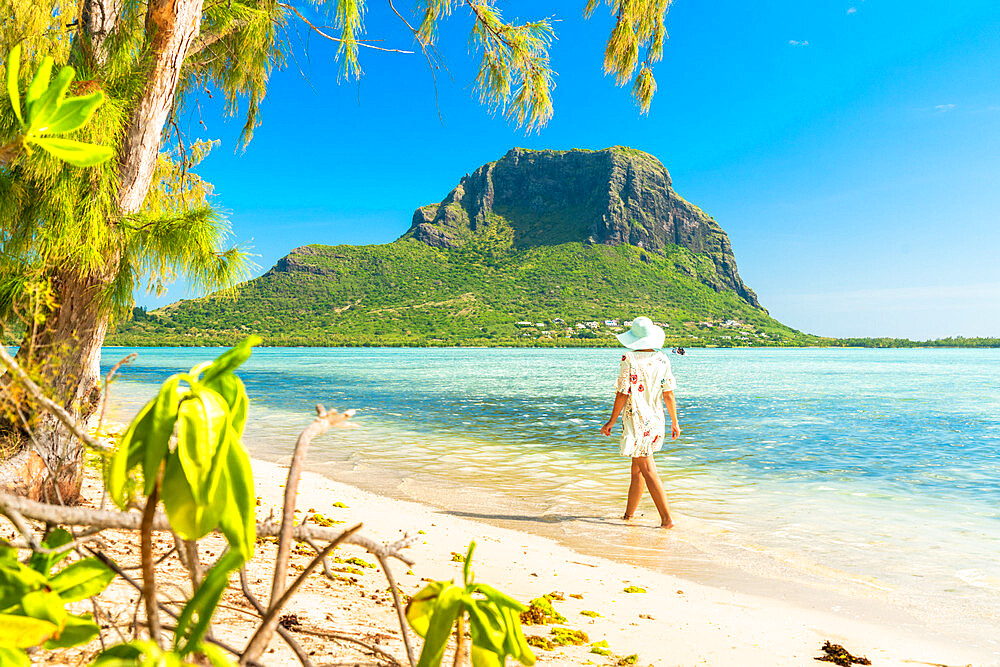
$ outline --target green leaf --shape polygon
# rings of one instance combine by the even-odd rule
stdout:
[[[39,134],[58,134],[76,131],[88,123],[96,110],[104,102],[104,92],[97,91],[88,95],[71,97],[64,99],[57,110],[53,113],[44,127],[38,127],[35,131]]]
[[[432,612],[440,594],[445,588],[454,585],[449,581],[438,581],[430,583],[413,596],[407,605],[405,615],[412,629],[421,637],[426,636]]]
[[[505,661],[496,653],[476,645],[474,639],[471,651],[471,662],[473,667],[504,667]]]
[[[166,380],[154,401],[150,415],[150,423],[143,442],[143,456],[144,492],[147,496],[151,494],[162,462],[167,454],[171,437],[177,420],[181,395],[182,391],[179,386],[182,375],[174,375]]]
[[[473,645],[482,647],[498,654],[504,653],[504,641],[506,634],[506,629],[500,611],[487,602],[481,602],[474,599],[467,592],[463,599],[463,603],[469,614],[469,627]]]
[[[119,442],[118,448],[111,458],[107,468],[105,486],[114,502],[122,509],[126,508],[128,499],[127,494],[128,472],[139,462],[142,449],[142,444],[148,437],[148,433],[152,426],[152,411],[154,404],[154,400],[150,400],[140,411],[129,425]]]
[[[226,494],[225,507],[219,519],[219,526],[232,548],[240,552],[247,561],[252,557],[256,540],[256,511],[255,492],[250,461],[243,447],[237,440],[235,434],[230,431],[230,440],[224,465],[226,479],[223,482]]]
[[[251,335],[246,338],[229,350],[221,355],[208,367],[204,371],[202,381],[207,384],[223,374],[232,372],[250,357],[253,346],[261,344],[262,340],[259,336]]]
[[[519,613],[528,610],[527,606],[492,587],[488,585],[479,583],[473,589],[483,594],[492,602],[499,607],[507,607]]]
[[[24,648],[38,645],[50,638],[58,629],[56,625],[46,620],[11,614],[0,614],[0,647],[13,648]]]
[[[62,631],[67,615],[62,598],[56,593],[50,591],[38,590],[26,594],[21,600],[21,606],[26,616],[51,622],[56,626],[56,637]]]
[[[197,590],[182,611],[178,618],[175,633],[175,650],[182,654],[187,654],[199,646],[208,628],[217,605],[229,582],[229,574],[244,563],[242,555],[235,551],[227,551],[208,572]]]
[[[202,504],[195,501],[191,488],[180,464],[177,452],[172,452],[168,456],[162,484],[161,495],[166,513],[173,529],[184,539],[193,540],[199,539],[210,532],[218,525],[221,512],[225,506],[225,488],[221,485],[217,485],[217,492],[221,497],[214,499],[216,502]]]
[[[213,480],[220,471],[212,469],[216,452],[226,436],[230,421],[227,403],[219,394],[211,390],[201,387],[186,396],[178,408],[177,427],[177,452],[180,463],[196,502],[203,504],[208,502]]]
[[[447,642],[458,616],[462,611],[461,601],[465,591],[457,586],[450,586],[440,593],[431,615],[430,621],[417,667],[438,667],[443,657]]]
[[[74,68],[65,65],[59,71],[52,82],[33,103],[28,103],[27,108],[29,116],[27,134],[31,135],[43,132],[61,107],[64,96],[75,75]]]
[[[57,554],[50,554],[39,552],[33,552],[29,562],[29,566],[36,571],[44,575],[48,575],[52,567],[70,554],[72,550],[67,550]],[[46,540],[42,542],[42,546],[48,549],[54,549],[72,542],[73,538],[69,532],[62,528],[57,528],[50,532]]]
[[[0,647],[0,665],[7,667],[30,667],[30,659],[24,651],[14,648]]]
[[[463,579],[464,585],[468,588],[472,583],[473,575],[471,569],[472,556],[476,545],[475,541],[470,541],[463,567]]]
[[[80,167],[87,167],[96,165],[106,161],[112,157],[114,149],[104,146],[100,146],[62,138],[50,137],[28,136],[26,140],[37,145],[44,150],[56,157],[72,165]]]
[[[12,48],[8,55],[7,66],[7,91],[16,117],[23,129],[24,123],[25,125],[21,110],[19,87],[19,76],[21,49],[20,43]]]
[[[214,378],[211,382],[205,383],[205,387],[219,393],[229,406],[232,423],[232,428],[239,440],[242,436],[248,410],[248,399],[243,382],[236,375],[226,374]]]
[[[48,87],[54,60],[50,56],[46,56],[36,71],[35,75],[29,85],[26,95],[25,104],[29,122],[30,120],[31,109],[34,104]]]
[[[115,576],[114,572],[98,560],[94,558],[86,558],[71,564],[49,579],[49,584],[52,591],[58,593],[65,602],[71,602],[91,597],[103,591]]]
[[[58,638],[46,641],[43,647],[50,650],[69,647],[87,643],[96,637],[100,631],[98,625],[94,623],[90,614],[78,616],[70,615],[65,620],[65,624]]]
[[[143,641],[138,641],[125,644],[121,644],[111,647],[100,654],[91,665],[91,667],[133,667],[139,664],[139,659],[149,653],[142,648]]]
[[[501,611],[507,630],[505,641],[505,652],[525,665],[531,665],[535,664],[536,659],[522,632],[519,613],[510,607],[502,607]]]
[[[0,568],[0,610],[6,610],[11,608],[19,602],[22,596],[34,589],[40,588],[47,585],[48,581],[46,577],[34,570],[24,566],[18,562],[11,564],[4,562]]]

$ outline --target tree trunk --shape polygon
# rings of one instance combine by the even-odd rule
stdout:
[[[203,4],[202,0],[150,0],[146,17],[146,36],[151,45],[154,59],[144,92],[128,126],[121,158],[120,185],[118,203],[122,213],[133,213],[139,210],[147,195],[162,141],[161,135],[174,100],[175,91],[184,59],[199,31]]]
[[[124,5],[124,0],[84,0],[80,9],[81,23],[80,34],[82,38],[75,44],[71,60],[80,57],[88,59],[99,68],[107,62],[108,52],[104,44],[117,27]]]
[[[120,183],[117,201],[120,214],[139,212],[146,198],[162,142],[162,132],[171,109],[183,62],[199,32],[203,6],[203,0],[149,0],[145,22],[146,42],[150,46],[151,64],[144,90],[132,112],[118,158]],[[80,277],[68,273],[58,275],[56,289],[59,305],[35,336],[24,342],[17,355],[20,362],[42,376],[42,384],[53,392],[53,398],[84,417],[93,413],[99,400],[100,350],[107,332],[108,316],[94,299],[102,284],[99,277]],[[32,441],[16,455],[0,464],[0,485],[32,497],[71,502],[78,497],[84,461],[81,447],[49,414],[34,414],[30,430]],[[83,0],[79,54],[90,58],[99,68],[106,58],[105,40],[116,27],[124,4],[121,0]],[[108,275],[115,274],[114,259],[109,259]]]
[[[100,400],[100,352],[107,330],[108,318],[94,302],[104,284],[93,276],[82,277],[72,273],[61,273],[53,281],[60,303],[37,330],[28,330],[16,356],[18,363],[37,379],[50,396],[84,421],[93,416]],[[31,409],[31,401],[21,400],[22,410],[13,424],[23,436],[24,447],[15,455],[0,464],[0,486],[17,493],[54,502],[72,503],[78,498],[83,470],[82,448],[60,423],[49,414]],[[2,386],[0,390],[13,391],[12,386]]]

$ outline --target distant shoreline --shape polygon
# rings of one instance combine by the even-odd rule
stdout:
[[[854,342],[858,339],[847,339],[828,344],[722,345],[713,344],[709,345],[690,344],[668,345],[662,349],[681,347],[687,350],[721,349],[726,350],[787,349],[991,349],[1000,348],[1000,338],[994,339],[958,339],[953,342],[949,339],[926,341],[913,341],[899,340],[892,343],[883,343],[883,339],[874,339],[868,344]],[[439,344],[396,342],[350,344],[341,342],[334,344],[314,344],[297,342],[279,343],[264,341],[258,348],[344,349],[363,348],[470,349],[615,349],[620,346],[613,344],[567,344],[545,343],[501,344],[488,345],[482,344],[443,343]],[[109,348],[229,348],[240,338],[230,341],[213,341],[209,343],[185,342],[174,342],[157,344],[110,342],[102,346]]]

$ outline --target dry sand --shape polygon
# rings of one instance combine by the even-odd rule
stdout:
[[[748,666],[815,665],[825,639],[843,645],[855,655],[866,655],[876,666],[988,664],[960,647],[911,636],[890,627],[799,607],[786,602],[713,588],[654,571],[578,553],[545,538],[456,517],[424,505],[380,496],[307,472],[301,481],[298,506],[304,517],[311,509],[346,526],[363,523],[363,534],[388,543],[408,533],[418,538],[409,551],[416,563],[410,573],[401,562],[393,567],[402,591],[412,595],[429,580],[461,578],[461,566],[453,554],[464,554],[471,539],[478,543],[473,563],[477,578],[525,602],[558,591],[563,599],[552,604],[567,619],[563,626],[586,632],[589,644],[535,651],[541,665],[613,664]],[[314,573],[286,610],[296,622],[291,628],[316,664],[363,665],[385,664],[361,647],[308,634],[315,631],[345,633],[384,649],[405,665],[405,652],[386,580],[376,567],[359,567],[357,562],[336,564],[338,579],[333,581]],[[214,624],[214,636],[234,646],[243,646],[254,628],[249,605],[235,587],[226,593]],[[131,588],[117,580],[102,597],[101,607],[113,618],[105,637],[130,636],[138,597]],[[287,470],[274,463],[253,461],[261,515],[279,512]],[[274,554],[274,544],[262,543],[249,569],[250,584],[259,598],[266,598]],[[106,531],[107,550],[121,565],[138,566],[138,535]],[[174,587],[190,591],[185,573],[174,557],[159,565],[158,576],[168,592]],[[37,664],[82,664],[100,648],[97,644],[63,653],[58,663],[36,655]],[[270,666],[299,664],[277,636],[263,661]],[[88,504],[100,503],[100,480],[91,472],[84,489]],[[221,538],[203,539],[202,557],[207,561],[219,555],[223,546]],[[334,552],[343,561],[355,556],[372,564],[376,559],[349,545]],[[292,575],[311,559],[311,551],[302,548],[293,558]],[[525,626],[526,635],[551,636],[549,626]],[[612,655],[592,653],[589,643],[606,641]],[[160,538],[157,553],[166,553],[173,541]],[[628,586],[640,587],[644,592],[626,593]],[[618,662],[634,654],[635,663]]]

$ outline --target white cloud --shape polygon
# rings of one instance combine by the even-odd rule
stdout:
[[[794,40],[789,40],[789,45],[796,46],[808,46],[809,42],[806,40],[802,41]]]
[[[936,110],[944,112],[945,111],[949,111],[955,108],[957,106],[954,104],[939,104],[934,107]]]
[[[852,6],[848,9],[846,13],[849,15],[858,13],[857,12],[857,8]]]

